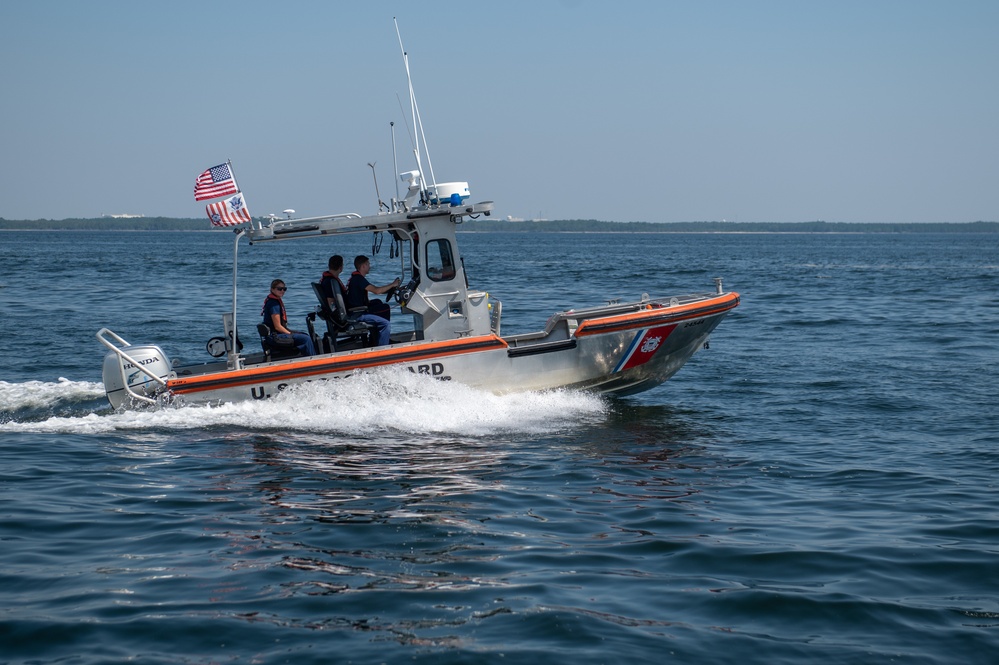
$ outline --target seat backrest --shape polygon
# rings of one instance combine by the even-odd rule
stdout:
[[[337,306],[337,315],[338,319],[346,323],[349,319],[343,297],[341,293],[335,293],[335,299]]]
[[[265,358],[268,362],[273,358],[285,358],[300,355],[300,351],[293,342],[290,335],[280,335],[280,341],[276,341],[272,335],[273,331],[271,327],[263,322],[256,324]]]
[[[260,337],[261,347],[268,361],[270,358],[270,354],[269,337],[271,333],[271,328],[262,322],[256,324],[257,329]]]
[[[320,306],[320,314],[326,322],[339,330],[343,330],[347,323],[347,316],[342,304],[342,294],[335,293],[335,297],[337,302],[337,309],[332,309],[320,283],[315,282],[311,284]],[[334,289],[334,292],[338,291],[340,289]]]
[[[311,286],[320,305],[320,315],[324,318],[329,319],[333,317],[333,313],[330,308],[328,301],[324,293],[320,282],[312,282]]]

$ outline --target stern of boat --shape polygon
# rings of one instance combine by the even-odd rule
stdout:
[[[167,380],[174,375],[166,355],[159,346],[151,345],[133,345],[108,329],[104,328],[96,334],[98,339],[109,350],[103,359],[102,377],[108,401],[115,410],[138,404],[156,404],[158,395],[163,392]]]

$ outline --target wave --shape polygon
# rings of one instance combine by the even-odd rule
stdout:
[[[0,381],[0,427],[10,421],[34,421],[47,419],[55,415],[64,416],[90,413],[102,407],[108,410],[103,384],[98,382],[74,381],[61,377],[55,382],[31,381],[20,383]]]
[[[28,381],[23,383],[13,383],[5,381],[0,381],[0,404],[6,409],[17,409],[43,407],[51,407],[67,401],[77,401],[90,400],[96,397],[103,398],[105,394],[103,384],[98,382],[79,382],[60,377],[57,382]]]
[[[205,406],[180,406],[115,413],[106,405],[102,383],[61,380],[57,382],[0,383],[0,431],[96,434],[105,432],[198,429],[212,427],[231,427],[254,431],[297,431],[360,435],[397,432],[487,436],[500,433],[552,433],[601,421],[610,409],[607,401],[596,395],[573,391],[530,392],[500,395],[399,370],[388,369],[355,375],[348,381],[313,382],[291,387],[271,399]]]

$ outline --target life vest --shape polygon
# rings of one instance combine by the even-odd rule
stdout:
[[[334,282],[339,286],[341,296],[346,303],[347,293],[347,288],[339,278],[337,275],[327,270],[323,273],[321,281],[321,287],[323,292],[326,297],[335,299],[335,293],[332,286]]]
[[[355,277],[359,277],[365,281],[367,281],[365,277],[355,270],[352,274],[346,288],[346,305],[348,309],[352,309],[356,307],[368,307],[369,302],[367,287],[358,289],[353,287]]]
[[[268,315],[269,301],[276,301],[280,307],[280,321],[283,327],[287,328],[287,314],[282,299],[276,297],[272,294],[268,294],[264,301],[261,313],[264,322],[268,327],[272,327],[273,323],[269,314]]]

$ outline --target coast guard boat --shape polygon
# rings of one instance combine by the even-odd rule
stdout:
[[[535,333],[502,335],[502,304],[468,283],[456,232],[465,220],[492,215],[492,201],[472,203],[467,182],[438,183],[423,169],[419,139],[426,145],[410,82],[413,125],[417,129],[416,170],[401,174],[409,190],[367,217],[354,213],[292,219],[252,220],[234,233],[232,309],[222,315],[222,335],[209,341],[207,349],[215,361],[176,366],[158,345],[134,345],[105,327],[96,336],[108,350],[103,363],[103,379],[109,403],[116,409],[163,404],[206,404],[267,399],[298,383],[347,377],[376,368],[395,366],[442,380],[451,380],[497,393],[559,389],[578,389],[625,396],[655,387],[673,376],[707,340],[709,335],[739,301],[738,293],[724,291],[719,277],[712,292],[662,297],[643,295],[630,302],[615,302],[554,313]],[[315,283],[317,304],[304,321],[318,354],[306,357],[270,344],[267,328],[258,324],[261,346],[245,353],[236,332],[236,259],[242,239],[257,247],[306,238],[327,239],[360,233],[389,238],[399,259],[400,288],[386,295],[398,304],[389,346],[372,346],[372,332],[339,302],[332,308]],[[412,317],[412,327],[396,325],[402,314]]]
[[[399,250],[403,286],[391,294],[401,313],[413,316],[412,330],[393,332],[390,346],[372,347],[366,324],[354,321],[339,303],[336,311],[326,305],[317,288],[317,307],[304,321],[318,354],[310,357],[280,357],[281,350],[264,346],[245,354],[238,343],[235,309],[222,315],[224,335],[209,342],[208,351],[219,356],[215,362],[174,367],[159,345],[133,345],[105,327],[96,336],[109,350],[103,363],[103,379],[108,399],[114,408],[161,403],[215,403],[268,398],[291,385],[309,381],[339,378],[376,367],[397,366],[440,379],[452,380],[499,393],[563,388],[586,389],[617,395],[633,394],[661,384],[678,371],[728,313],[739,304],[739,294],[724,291],[718,278],[714,292],[665,297],[642,296],[635,300],[556,312],[536,332],[502,336],[502,303],[467,284],[456,231],[464,219],[492,213],[493,202],[467,203],[464,195],[449,194],[442,200],[433,194],[467,190],[465,183],[449,183],[426,189],[415,185],[412,197],[396,204],[393,212],[363,217],[352,214],[275,221],[238,230],[235,245],[245,238],[254,246],[307,238],[327,238],[349,233],[388,232]]]

